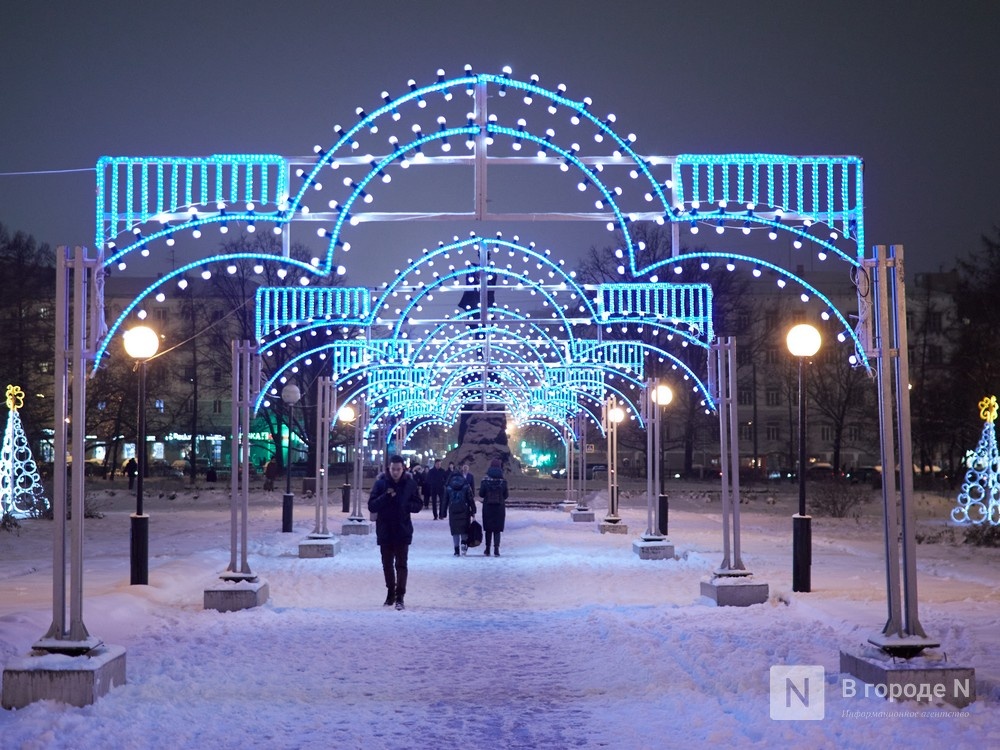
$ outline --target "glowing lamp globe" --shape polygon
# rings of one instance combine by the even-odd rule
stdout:
[[[355,421],[356,415],[355,410],[350,406],[343,406],[338,413],[338,419],[342,422],[347,423]]]
[[[155,355],[159,346],[159,338],[156,332],[147,326],[137,326],[123,333],[124,346],[128,355],[137,360],[146,360]]]
[[[300,400],[301,394],[299,387],[294,384],[289,383],[284,386],[281,392],[281,397],[283,402],[288,405],[294,405]]]
[[[624,410],[620,407],[615,406],[611,409],[608,414],[610,421],[616,424],[620,423],[624,420],[625,416]]]
[[[671,403],[673,398],[672,388],[664,384],[660,384],[656,386],[652,392],[652,399],[654,403],[660,406],[665,406]]]
[[[809,324],[799,324],[792,327],[787,334],[786,342],[789,350],[792,355],[798,357],[809,357],[814,355],[819,350],[821,343],[821,336],[818,330],[813,326]]]

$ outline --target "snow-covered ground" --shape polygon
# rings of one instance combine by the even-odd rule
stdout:
[[[699,493],[672,492],[670,522],[679,560],[642,561],[632,552],[632,541],[646,528],[646,508],[623,508],[629,535],[606,535],[558,510],[510,510],[499,560],[472,549],[466,558],[454,558],[446,525],[424,512],[417,516],[406,611],[387,609],[374,536],[342,536],[342,553],[327,559],[299,559],[298,544],[312,529],[312,507],[301,498],[296,503],[295,534],[280,533],[280,494],[256,494],[250,512],[251,568],[270,584],[270,600],[261,608],[226,614],[202,609],[203,591],[216,584],[229,559],[229,499],[221,490],[147,498],[151,527],[150,586],[129,586],[128,539],[130,498],[126,490],[99,491],[106,516],[86,521],[84,620],[91,635],[126,648],[128,682],[86,708],[43,702],[0,714],[0,748],[19,748],[471,748],[854,747],[979,748],[1000,745],[997,550],[973,548],[949,540],[946,501],[922,499],[921,537],[944,539],[919,545],[920,621],[953,665],[975,667],[979,700],[965,709],[843,695],[838,652],[859,650],[887,619],[881,526],[874,508],[859,520],[815,518],[811,593],[791,593],[791,493],[768,505],[760,494],[742,510],[744,563],[771,588],[769,602],[747,608],[720,608],[701,596],[699,586],[721,562],[721,510]],[[51,624],[51,522],[23,521],[19,535],[0,534],[0,664],[25,655]],[[778,721],[770,719],[769,676],[772,665],[821,665],[826,672],[825,719],[814,721]],[[343,518],[338,505],[330,511],[335,531]]]

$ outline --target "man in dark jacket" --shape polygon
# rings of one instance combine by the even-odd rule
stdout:
[[[443,505],[444,500],[443,496],[447,478],[446,471],[442,468],[440,459],[435,459],[432,467],[426,472],[425,481],[425,498],[429,497],[432,508],[435,521],[443,514],[444,508],[439,506],[439,504]]]
[[[381,555],[384,576],[387,589],[386,606],[394,604],[397,610],[403,610],[408,573],[408,549],[413,537],[413,526],[410,514],[420,511],[422,506],[415,480],[406,470],[402,456],[395,455],[390,458],[388,472],[380,475],[372,488],[368,503],[369,511],[376,514],[376,536]]]

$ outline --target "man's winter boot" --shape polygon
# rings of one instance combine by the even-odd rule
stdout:
[[[498,546],[494,548],[494,552],[493,553],[495,557],[499,557],[500,555]]]
[[[484,555],[486,556],[490,556],[490,550],[488,546],[484,549]]]
[[[383,606],[389,606],[393,605],[396,599],[395,595],[395,591],[392,589],[388,589],[387,596]]]
[[[455,546],[454,549],[454,556],[460,556],[459,546]]]

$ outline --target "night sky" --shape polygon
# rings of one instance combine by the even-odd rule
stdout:
[[[905,2],[677,2],[564,0],[449,2],[189,0],[168,3],[86,2],[18,3],[0,0],[0,222],[50,244],[93,245],[94,175],[92,168],[100,155],[195,155],[264,152],[289,156],[310,154],[314,144],[332,144],[334,123],[353,124],[357,105],[369,111],[381,103],[380,92],[404,93],[408,79],[430,84],[439,68],[457,76],[467,62],[478,72],[498,72],[507,64],[521,80],[535,73],[546,88],[565,83],[572,98],[593,97],[595,112],[615,112],[620,132],[635,132],[641,154],[756,152],[861,156],[865,161],[869,244],[904,244],[910,269],[935,270],[980,247],[980,238],[1000,222],[1000,54],[997,47],[1000,3],[988,0],[936,4]]]

